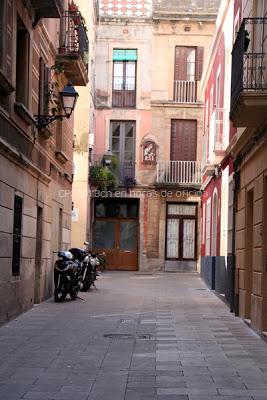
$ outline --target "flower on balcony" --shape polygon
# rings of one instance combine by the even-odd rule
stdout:
[[[77,5],[73,0],[68,6],[68,11],[72,11],[76,12],[74,11],[79,11],[79,7]]]

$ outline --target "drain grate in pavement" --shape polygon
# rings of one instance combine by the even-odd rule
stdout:
[[[103,336],[104,338],[117,339],[117,340],[122,339],[136,339],[149,340],[152,338],[150,334],[104,334]]]

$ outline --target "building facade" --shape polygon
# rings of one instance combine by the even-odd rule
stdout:
[[[233,44],[234,20],[234,1],[227,0],[221,2],[216,24],[216,29],[205,67],[202,80],[202,86],[205,93],[204,100],[204,129],[203,142],[202,187],[203,192],[202,199],[201,273],[205,280],[211,288],[226,296],[230,303],[232,294],[232,252],[233,230],[233,162],[231,154],[228,150],[233,128],[229,120],[231,89],[231,55]]]
[[[215,1],[209,5],[198,2],[195,8],[191,2],[160,2],[148,0],[128,1],[119,2],[111,1],[100,1],[100,21],[97,34],[96,73],[96,134],[91,167],[90,179],[96,189],[103,186],[96,179],[96,174],[117,170],[118,180],[115,190],[95,190],[92,199],[92,227],[94,247],[107,252],[110,269],[196,271],[200,254],[199,238],[199,214],[201,175],[201,146],[203,119],[203,94],[199,83],[202,75],[203,60],[207,56],[218,6]],[[109,168],[104,165],[112,153]]]
[[[234,9],[235,35],[232,57],[232,78],[230,118],[236,130],[232,136],[230,144],[234,158],[235,176],[235,225],[236,229],[235,242],[236,272],[235,276],[236,302],[236,310],[241,317],[250,321],[252,327],[259,332],[267,331],[267,277],[266,260],[267,250],[265,237],[267,232],[267,131],[267,59],[266,55],[267,7],[266,1],[252,1],[243,2],[236,0]]]
[[[74,119],[74,153],[73,157],[74,167],[74,173],[72,191],[72,208],[71,243],[72,247],[81,247],[88,238],[90,234],[90,203],[89,170],[89,162],[90,152],[94,142],[95,132],[95,58],[96,36],[96,26],[98,23],[98,1],[77,0],[76,3],[84,18],[86,23],[86,27],[90,50],[88,56],[88,73],[89,81],[87,85],[82,87],[77,88],[79,95],[79,102],[75,110]]]
[[[80,14],[70,9],[67,1],[59,0],[46,1],[2,0],[0,7],[1,30],[0,47],[0,236],[0,258],[1,262],[0,281],[0,321],[7,320],[52,295],[53,286],[53,259],[52,252],[69,247],[70,242],[71,216],[71,194],[73,167],[72,159],[73,147],[73,117],[60,119],[45,127],[36,127],[36,116],[62,114],[62,107],[59,101],[59,93],[70,79],[75,86],[84,85],[88,82],[85,54],[88,50],[88,42]]]

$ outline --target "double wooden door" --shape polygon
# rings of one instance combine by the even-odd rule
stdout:
[[[133,271],[137,270],[138,262],[138,220],[134,219],[104,218],[97,218],[94,225],[94,247],[99,251],[103,251],[106,253],[108,264],[106,269],[115,270],[126,270]]]

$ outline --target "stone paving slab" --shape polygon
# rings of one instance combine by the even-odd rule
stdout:
[[[148,276],[131,273],[106,272],[98,279],[97,286],[99,290],[81,294],[83,300],[67,301],[59,305],[50,300],[34,308],[0,328],[0,400],[168,400],[267,400],[267,345],[244,323],[230,313],[225,304],[206,288],[197,274],[173,274],[161,273]]]

